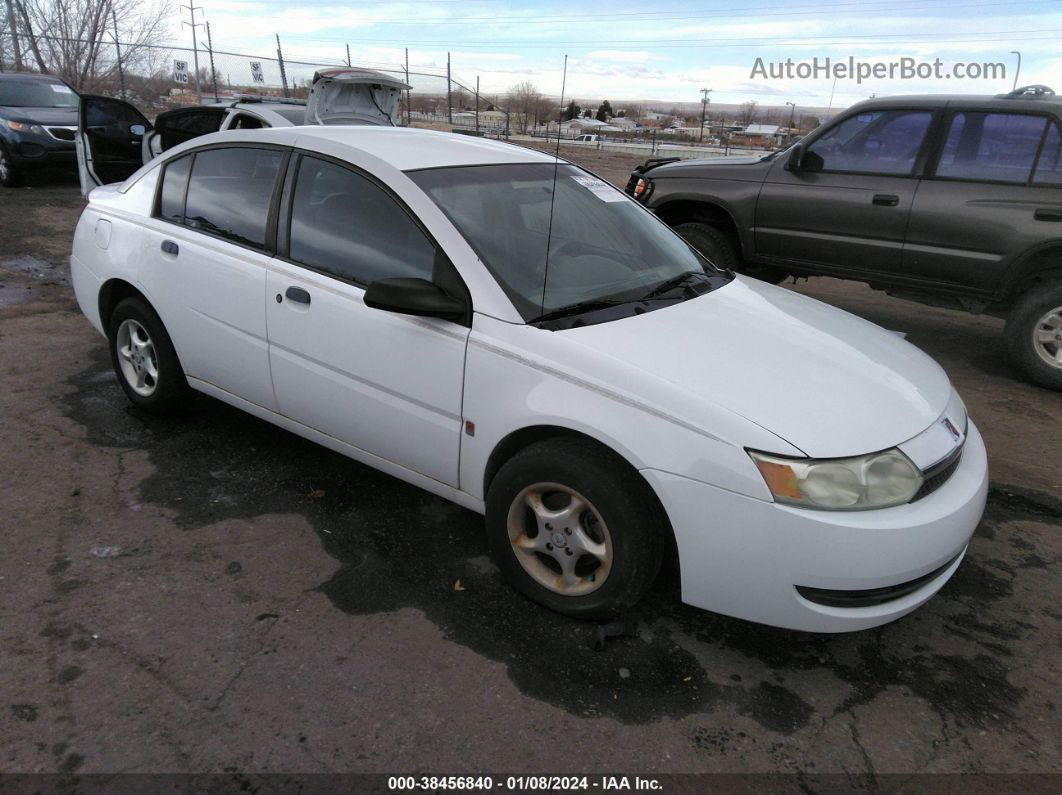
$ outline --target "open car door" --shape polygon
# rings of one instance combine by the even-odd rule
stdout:
[[[353,68],[323,69],[315,73],[307,104],[305,123],[309,125],[343,124],[397,126],[398,111],[402,90],[408,90],[410,86],[394,77],[373,70]]]
[[[142,113],[126,101],[95,95],[81,95],[78,122],[75,144],[82,194],[86,196],[91,190],[100,185],[124,181],[143,165],[142,149],[143,137],[153,128]]]
[[[222,106],[196,107],[181,108],[161,113],[156,117],[154,129],[145,136],[143,143],[143,161],[147,162],[170,148],[200,136],[219,131],[229,108]]]

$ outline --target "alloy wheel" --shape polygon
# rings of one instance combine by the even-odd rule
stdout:
[[[150,397],[156,391],[159,376],[158,359],[153,342],[146,330],[140,323],[132,319],[126,319],[119,327],[116,337],[116,347],[123,376],[134,392],[143,397]]]
[[[613,545],[607,526],[590,501],[569,487],[554,483],[536,483],[522,490],[511,503],[507,518],[508,537],[513,550],[522,567],[536,582],[555,593],[566,596],[582,596],[597,590],[606,580],[613,564]]]
[[[1043,315],[1033,328],[1033,343],[1038,355],[1050,366],[1062,369],[1062,307],[1056,307]]]

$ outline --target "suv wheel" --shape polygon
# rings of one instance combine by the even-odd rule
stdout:
[[[775,267],[743,262],[726,234],[718,228],[708,224],[696,222],[690,222],[675,226],[674,231],[718,267],[734,270],[746,275],[774,284],[780,283],[787,277],[787,273]]]
[[[0,143],[0,185],[7,187],[14,187],[20,184],[19,175],[11,157],[3,143]]]
[[[607,618],[628,609],[641,599],[659,572],[664,524],[648,486],[628,465],[599,444],[579,438],[555,438],[536,443],[519,452],[502,467],[490,484],[486,504],[486,523],[491,554],[509,581],[527,597],[559,613],[582,619]]]
[[[1030,381],[1049,388],[1062,390],[1062,282],[1055,282],[1034,287],[1021,296],[1012,309],[1006,321],[1005,334],[1008,352],[1011,361]]]
[[[140,298],[130,297],[121,301],[110,316],[108,335],[112,365],[122,388],[132,404],[146,411],[157,414],[171,413],[186,406],[192,394],[171,341],[159,317],[149,305]]]

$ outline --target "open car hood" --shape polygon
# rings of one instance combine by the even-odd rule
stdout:
[[[322,69],[315,73],[307,104],[305,123],[330,125],[343,124],[396,126],[401,92],[411,87],[396,78],[377,71],[357,68]]]

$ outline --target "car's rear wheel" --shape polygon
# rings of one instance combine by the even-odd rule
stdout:
[[[171,341],[161,321],[151,307],[142,298],[130,297],[121,301],[110,316],[108,335],[112,364],[121,386],[130,401],[139,408],[157,414],[166,414],[185,407],[193,396]]]
[[[631,467],[599,444],[579,438],[555,438],[536,443],[518,453],[503,466],[491,482],[487,495],[486,522],[491,553],[510,582],[527,597],[557,612],[583,619],[605,618],[622,612],[638,602],[655,579],[660,566],[662,539],[666,526],[650,488]]]
[[[1062,390],[1062,282],[1056,281],[1030,289],[1018,299],[1008,316],[1005,329],[1005,334],[1009,357],[1014,365],[1032,382],[1053,389]]]
[[[20,175],[5,145],[0,142],[0,185],[7,187],[17,187],[20,183]]]
[[[689,222],[675,226],[674,231],[718,267],[731,269],[743,274],[774,284],[780,283],[788,276],[786,272],[775,267],[744,262],[735,248],[727,234],[719,228],[709,224],[697,222]]]

